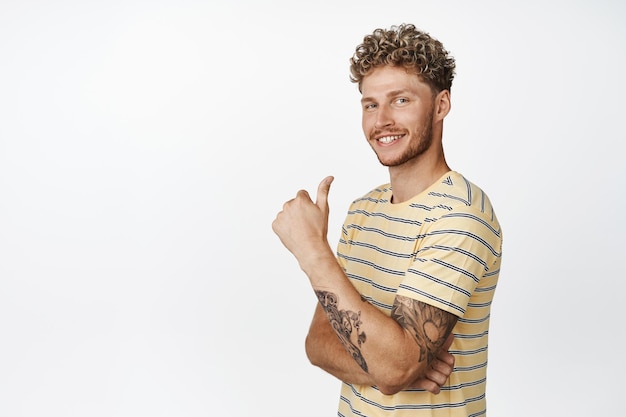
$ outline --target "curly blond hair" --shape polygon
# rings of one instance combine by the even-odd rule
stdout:
[[[413,24],[404,24],[397,26],[393,26],[389,29],[377,29],[371,34],[365,36],[362,43],[356,47],[356,51],[350,59],[351,82],[358,83],[360,91],[363,78],[371,71],[376,68],[385,65],[402,66],[416,73],[422,80],[430,85],[435,94],[443,90],[450,90],[455,73],[455,60],[449,54],[441,42],[433,38],[429,34],[418,29]]]

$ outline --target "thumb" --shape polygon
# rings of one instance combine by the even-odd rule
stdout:
[[[322,180],[318,187],[317,195],[316,200],[316,204],[321,210],[328,211],[328,197],[330,186],[334,179],[331,175]]]

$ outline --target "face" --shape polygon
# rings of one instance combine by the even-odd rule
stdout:
[[[363,78],[361,86],[362,96],[362,125],[364,133],[381,164],[390,167],[400,166],[410,161],[416,160],[422,155],[429,150],[432,142],[434,97],[430,86],[421,80],[414,74],[408,73],[403,67],[385,66],[376,69]]]

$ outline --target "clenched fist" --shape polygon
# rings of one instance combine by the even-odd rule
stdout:
[[[296,258],[302,264],[307,257],[314,257],[321,250],[325,251],[329,250],[327,238],[329,210],[328,203],[328,196],[331,183],[334,179],[331,175],[322,180],[318,187],[316,201],[312,201],[307,191],[303,190],[298,191],[295,198],[288,201],[283,205],[283,209],[272,223],[272,228],[283,244]]]

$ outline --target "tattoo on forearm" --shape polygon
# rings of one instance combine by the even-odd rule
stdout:
[[[322,308],[323,308],[332,327],[342,343],[348,352],[361,368],[368,373],[368,368],[366,362],[359,349],[366,339],[365,333],[360,330],[361,325],[360,312],[356,312],[344,310],[339,310],[337,303],[337,298],[336,294],[326,291],[315,291]],[[352,341],[356,338],[355,342]]]
[[[435,357],[439,349],[444,343],[446,338],[456,323],[457,318],[452,314],[430,305],[410,298],[398,295],[391,312],[391,315],[401,326],[410,331],[420,347],[420,362],[425,359],[429,362]]]

